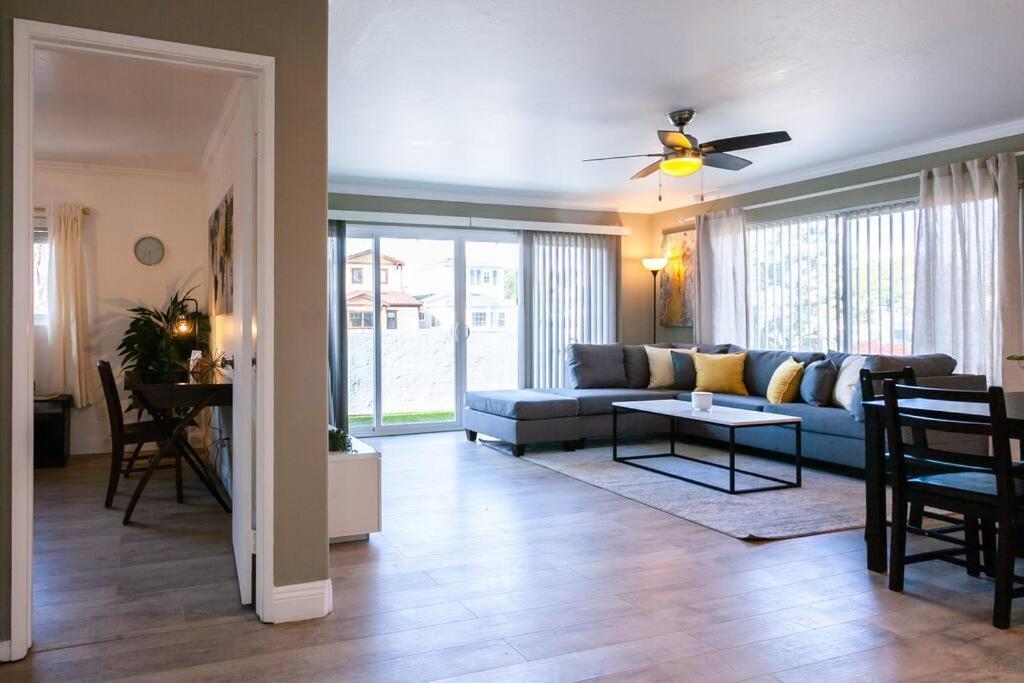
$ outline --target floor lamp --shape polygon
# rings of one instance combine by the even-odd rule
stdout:
[[[656,334],[658,322],[657,317],[657,275],[667,264],[668,259],[663,257],[647,258],[642,259],[643,267],[652,273],[652,343],[656,343]]]

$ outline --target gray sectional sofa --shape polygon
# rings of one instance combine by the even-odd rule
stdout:
[[[689,400],[691,385],[677,373],[677,387],[651,390],[647,352],[643,345],[573,345],[568,351],[566,388],[540,388],[509,391],[468,392],[463,422],[467,437],[474,441],[480,433],[512,444],[517,455],[523,455],[526,445],[551,442],[560,443],[567,450],[585,446],[586,439],[610,438],[612,429],[611,404],[616,401],[668,399]],[[773,371],[790,356],[808,365],[827,358],[838,369],[847,354],[749,350],[729,345],[706,346],[658,344],[661,348],[693,348],[702,353],[748,352],[743,374],[749,396],[715,394],[713,404],[803,417],[803,457],[862,470],[864,453],[864,428],[858,390],[850,410],[836,405],[814,405],[798,398],[794,403],[771,404],[765,397]],[[954,374],[956,360],[936,353],[927,356],[867,356],[864,367],[870,370],[899,370],[908,365],[914,369],[920,385],[966,389],[985,389],[984,376]],[[792,427],[779,426],[738,431],[737,444],[784,454],[793,454]],[[620,414],[619,423],[620,436],[655,436],[668,433],[667,418],[641,413]],[[680,435],[722,441],[728,440],[727,429],[701,423],[678,424]],[[811,389],[800,392],[819,404]]]

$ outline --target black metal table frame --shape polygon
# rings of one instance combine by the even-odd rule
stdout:
[[[789,481],[764,474],[738,468],[735,463],[736,451],[735,433],[738,428],[781,426],[781,424],[729,425],[718,425],[729,428],[729,466],[723,465],[676,453],[676,420],[700,422],[706,423],[702,420],[691,420],[682,416],[674,416],[651,412],[640,409],[626,408],[613,405],[612,420],[613,420],[612,441],[613,461],[622,463],[727,494],[734,495],[802,487],[802,422],[785,423],[795,425],[795,464],[796,474],[795,481]],[[624,456],[618,456],[618,421],[619,411],[643,413],[653,415],[662,415],[670,420],[670,453]],[[673,457],[729,471],[729,487],[726,488],[635,462],[633,461],[666,457]],[[775,483],[770,485],[737,490],[735,484],[736,473]]]

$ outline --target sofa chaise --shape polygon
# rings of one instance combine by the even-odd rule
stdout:
[[[558,442],[567,450],[584,447],[587,439],[611,437],[611,403],[619,401],[668,399],[689,400],[693,386],[684,383],[664,388],[649,388],[651,380],[647,349],[642,345],[605,344],[601,345],[572,344],[567,353],[566,388],[535,388],[522,390],[467,392],[463,424],[468,439],[475,440],[480,433],[511,444],[516,454],[521,456],[529,444]],[[802,417],[804,458],[863,470],[864,430],[859,388],[849,409],[835,404],[813,405],[799,398],[787,403],[772,403],[765,397],[774,371],[790,358],[807,366],[827,359],[839,368],[850,354],[741,349],[731,345],[656,344],[652,347],[684,349],[711,354],[746,352],[742,376],[749,396],[715,393],[714,405],[792,415]],[[941,354],[915,356],[864,355],[863,368],[876,371],[897,370],[910,365],[922,386],[967,389],[986,389],[984,376],[954,374],[956,360]],[[792,427],[781,426],[737,432],[738,445],[789,455],[793,453]],[[668,433],[668,421],[663,417],[642,413],[620,414],[619,423],[620,436],[656,436]],[[678,425],[679,435],[727,442],[727,429],[707,424],[690,422]]]

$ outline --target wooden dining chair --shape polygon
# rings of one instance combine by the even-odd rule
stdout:
[[[110,508],[121,476],[144,471],[145,467],[135,467],[135,463],[144,444],[157,442],[163,435],[154,421],[149,420],[125,423],[123,411],[114,376],[109,362],[100,360],[96,364],[100,377],[106,404],[111,435],[111,456],[110,471],[104,507]],[[183,503],[183,488],[181,462],[180,455],[174,462],[159,466],[157,470],[175,468],[177,501]],[[135,445],[127,465],[124,461],[125,448],[130,445]]]
[[[1024,518],[1024,481],[1014,472],[1004,394],[1001,387],[991,387],[987,392],[927,388],[899,385],[890,379],[883,383],[884,420],[893,466],[893,520],[889,590],[903,591],[906,564],[933,560],[941,560],[964,566],[970,575],[979,575],[979,520],[994,524],[996,538],[993,574],[995,582],[993,625],[1002,629],[1009,628],[1012,598],[1024,596],[1024,587],[1014,589],[1014,561],[1017,528]],[[959,514],[965,519],[965,545],[907,555],[908,507],[915,504]],[[906,440],[906,428],[990,437],[992,455],[981,455],[916,445]],[[932,416],[927,411],[902,403],[915,398],[988,405],[988,417],[965,414],[955,418]],[[922,475],[914,473],[914,466],[921,463],[946,463],[957,471]]]

